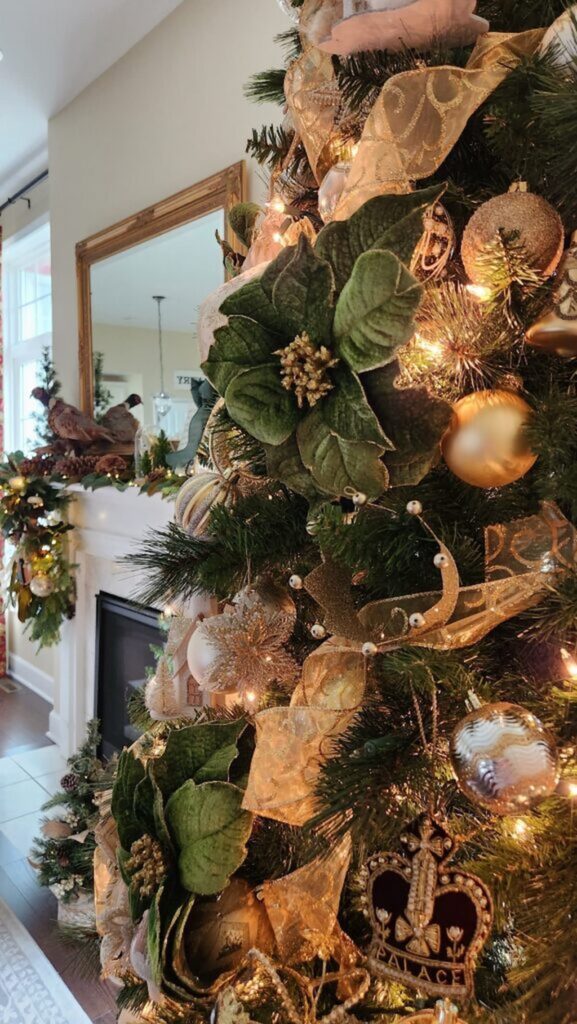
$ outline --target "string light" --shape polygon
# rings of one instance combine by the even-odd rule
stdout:
[[[436,360],[440,360],[445,353],[445,346],[439,341],[427,339],[418,333],[415,336],[415,340],[421,350],[422,350],[428,355]]]
[[[275,232],[273,235],[273,241],[283,246],[283,248],[286,244],[283,235],[279,232]]]
[[[568,681],[572,681],[577,680],[577,662],[575,659],[566,648],[562,647],[560,650],[560,654],[564,665],[564,668],[568,676]]]
[[[284,213],[286,209],[285,203],[278,197],[274,197],[267,205],[268,207],[276,212],[280,213]]]
[[[523,838],[527,834],[528,830],[528,825],[526,821],[521,818],[517,818],[512,827],[513,834],[519,838]]]
[[[466,284],[466,290],[481,302],[486,302],[490,300],[492,296],[492,291],[488,286],[473,284]]]

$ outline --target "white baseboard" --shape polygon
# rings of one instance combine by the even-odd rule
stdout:
[[[9,653],[8,674],[16,681],[32,691],[51,704],[53,704],[54,684],[53,678],[46,673],[40,670],[20,656],[15,654]]]

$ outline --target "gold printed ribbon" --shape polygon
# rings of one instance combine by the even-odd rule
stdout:
[[[365,123],[359,146],[335,215],[336,219],[346,219],[370,198],[385,193],[411,191],[411,182],[428,177],[437,171],[460,137],[470,117],[525,56],[535,52],[545,31],[538,29],[516,34],[488,33],[480,37],[465,68],[448,66],[418,69],[398,74],[386,82]]]
[[[301,138],[314,174],[319,184],[334,161],[330,155],[330,143],[334,133],[336,116],[339,105],[339,93],[330,55],[312,46],[307,46],[301,56],[295,60],[288,70],[285,79],[285,98],[297,133]]]
[[[441,571],[443,588],[441,592],[422,593],[372,602],[352,617],[350,628],[332,641],[356,649],[361,639],[374,641],[382,652],[406,644],[441,649],[457,649],[476,643],[498,625],[536,604],[542,599],[557,574],[577,565],[577,531],[553,503],[543,502],[540,513],[520,520],[488,527],[485,532],[485,582],[467,587],[459,587],[456,564],[450,551],[442,544],[439,551],[446,556]],[[342,621],[342,615],[333,613],[330,601],[341,603],[342,593],[331,596],[327,588],[323,588],[320,581],[327,562],[312,573],[311,596],[322,594],[328,621]],[[411,625],[411,616],[418,613],[425,621],[419,625]],[[304,585],[309,590],[309,576]]]
[[[334,739],[346,729],[363,697],[365,683],[363,659],[359,652],[351,651],[349,647],[342,648],[330,641],[307,658],[304,664],[302,680],[295,690],[289,707],[278,707],[266,709],[255,716],[256,747],[252,760],[243,808],[263,816],[297,826],[303,826],[315,813],[314,791],[322,763],[329,754]]]

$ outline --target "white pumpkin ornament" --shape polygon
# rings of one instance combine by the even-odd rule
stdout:
[[[207,470],[197,472],[185,482],[178,492],[175,502],[175,521],[189,536],[200,537],[206,531],[211,510],[219,504],[230,506],[236,501],[236,489],[232,479],[232,475],[229,470],[223,474]]]

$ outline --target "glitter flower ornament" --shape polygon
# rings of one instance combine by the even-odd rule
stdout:
[[[206,691],[235,692],[244,695],[250,692],[260,694],[274,681],[285,683],[294,680],[298,673],[297,663],[285,648],[294,628],[296,615],[293,602],[289,599],[282,603],[268,598],[254,589],[246,588],[237,595],[233,605],[229,605],[222,614],[206,619],[198,628],[206,642],[217,653],[208,672],[198,684]]]
[[[320,232],[313,246],[304,234],[295,246],[286,247],[261,275],[227,297],[219,310],[229,321],[214,331],[214,341],[202,369],[224,400],[230,417],[265,447],[269,475],[312,500],[361,492],[375,499],[393,482],[388,465],[389,457],[395,473],[405,454],[413,461],[412,472],[401,474],[403,483],[418,483],[436,456],[439,440],[450,418],[450,408],[421,389],[397,390],[396,352],[413,337],[415,314],[421,299],[421,286],[407,268],[422,236],[424,215],[444,190],[435,187],[406,195],[379,196],[368,201],[347,221],[333,221]]]

